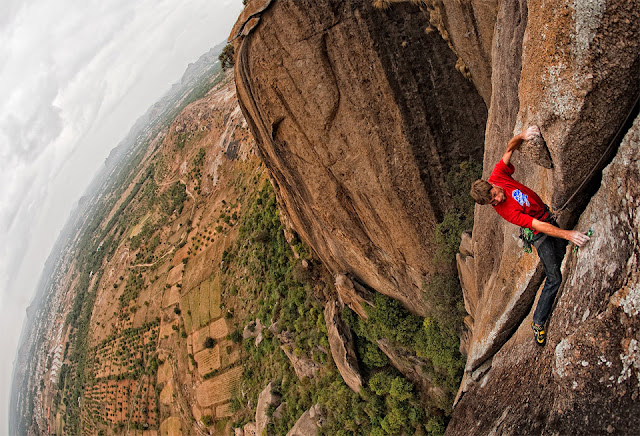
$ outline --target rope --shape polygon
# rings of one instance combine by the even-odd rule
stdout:
[[[637,105],[640,100],[640,93],[636,98],[635,102],[632,106],[630,111],[624,121],[620,126],[605,151],[589,173],[567,201],[560,208],[553,212],[552,216],[556,219],[562,210],[563,211],[584,186],[591,178],[605,157],[608,156],[611,149],[613,145],[621,134],[622,130],[627,124]]]

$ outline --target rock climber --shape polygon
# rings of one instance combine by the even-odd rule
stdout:
[[[513,152],[518,149],[524,140],[531,140],[540,135],[538,126],[531,126],[511,139],[502,158],[495,166],[488,180],[477,179],[471,186],[471,195],[475,202],[481,205],[491,204],[496,212],[506,220],[522,228],[528,228],[534,233],[530,243],[535,246],[544,268],[546,279],[534,314],[532,327],[536,344],[543,346],[546,342],[546,332],[544,326],[548,318],[556,295],[562,281],[560,266],[565,253],[566,239],[580,247],[590,239],[587,235],[578,231],[561,229],[545,204],[535,192],[512,178],[515,168],[510,162]]]

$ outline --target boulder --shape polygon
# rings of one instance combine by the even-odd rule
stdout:
[[[428,398],[434,400],[439,404],[445,405],[451,401],[447,397],[446,392],[435,384],[428,372],[429,365],[414,355],[400,348],[393,347],[391,343],[385,339],[381,339],[377,341],[378,348],[388,357],[391,364],[409,380],[414,383],[417,389],[423,393]]]
[[[244,436],[254,436],[258,435],[257,431],[256,430],[256,423],[252,422],[251,422],[244,425],[243,430]]]
[[[306,356],[298,356],[295,354],[293,346],[291,344],[287,344],[280,347],[289,359],[297,376],[301,380],[304,378],[314,378],[317,373],[321,368],[321,365]]]
[[[359,392],[363,383],[359,370],[352,333],[348,326],[341,320],[339,303],[335,300],[329,300],[325,306],[324,315],[328,333],[328,338],[332,356],[337,367],[346,384],[355,392]]]
[[[274,325],[273,323],[269,330],[276,335],[283,345],[281,347],[285,354],[289,359],[297,376],[301,380],[306,377],[309,378],[313,378],[321,368],[321,365],[317,363],[307,356],[297,356],[294,351],[295,347],[295,341],[291,332],[285,331],[277,334],[277,327],[272,329]]]
[[[316,404],[307,411],[302,414],[295,424],[287,434],[287,436],[316,436],[319,429],[322,425],[324,418],[321,412],[320,406]]]
[[[281,348],[289,359],[297,376],[301,380],[306,377],[309,378],[313,378],[323,366],[306,356],[298,356],[294,351],[296,345],[291,332],[285,330],[280,332],[276,323],[272,323],[268,330],[282,342]]]
[[[252,338],[256,338],[255,341],[256,348],[261,342],[263,340],[262,331],[264,327],[261,322],[260,318],[256,318],[255,322],[251,322],[244,327],[242,335],[244,339]]]
[[[265,389],[259,394],[256,411],[256,434],[262,436],[269,422],[270,418],[267,413],[268,409],[271,407],[276,407],[280,404],[281,398],[280,396],[272,392],[272,383],[269,383]]]
[[[434,227],[450,204],[443,177],[469,156],[481,158],[487,107],[471,83],[456,68],[457,57],[437,32],[425,33],[426,17],[415,4],[402,3],[387,11],[375,9],[369,1],[303,0],[292,2],[274,2],[261,13],[259,24],[248,35],[234,40],[237,55],[235,73],[238,98],[262,158],[270,172],[278,200],[296,232],[309,245],[333,274],[351,273],[363,285],[401,301],[412,312],[424,315],[428,309],[421,292],[424,280],[438,269],[432,262]]]
[[[283,402],[276,408],[272,416],[276,420],[281,420],[284,415],[284,410],[286,409],[287,403],[285,402]]]

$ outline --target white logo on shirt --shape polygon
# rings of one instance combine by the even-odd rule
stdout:
[[[516,202],[517,201],[521,206],[525,206],[530,207],[530,203],[528,199],[528,196],[519,190],[517,189],[512,192],[512,196]]]

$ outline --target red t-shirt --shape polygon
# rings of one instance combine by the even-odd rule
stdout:
[[[511,176],[515,170],[514,166],[510,163],[507,167],[502,159],[499,160],[488,180],[489,183],[503,188],[505,192],[506,200],[495,206],[493,206],[498,214],[508,221],[518,226],[530,228],[534,233],[538,233],[532,227],[533,218],[543,221],[548,219],[547,209],[545,204],[534,191],[522,184],[514,180]]]

